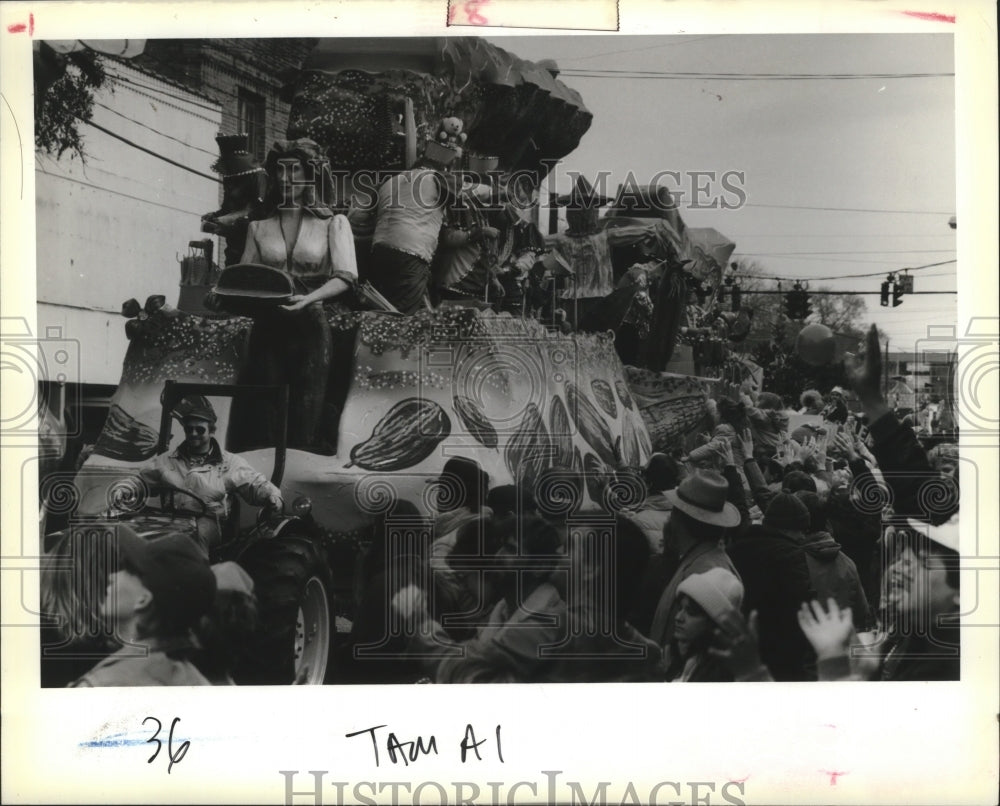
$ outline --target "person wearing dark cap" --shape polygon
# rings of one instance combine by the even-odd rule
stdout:
[[[721,474],[708,471],[694,474],[685,479],[677,488],[665,494],[673,506],[672,513],[664,528],[664,540],[666,548],[675,552],[679,560],[678,566],[660,597],[652,621],[649,637],[662,647],[668,645],[672,638],[678,605],[677,594],[679,585],[691,574],[702,573],[718,566],[739,575],[721,543],[727,531],[739,525],[741,518],[738,508],[728,500],[729,484]]]
[[[732,542],[727,551],[745,586],[744,612],[759,611],[760,656],[777,681],[791,681],[815,679],[811,666],[811,650],[798,625],[798,610],[803,601],[813,598],[808,568],[801,542],[810,525],[809,510],[795,495],[782,492],[775,496],[766,509],[762,525],[752,527]]]
[[[206,557],[222,536],[221,523],[229,516],[227,494],[236,493],[250,505],[267,506],[280,510],[283,506],[281,493],[264,475],[254,469],[241,457],[222,450],[214,436],[217,418],[211,403],[203,396],[198,395],[184,398],[172,413],[182,424],[185,436],[181,445],[173,452],[161,454],[140,471],[141,478],[152,484],[161,484],[189,491],[207,503],[207,511],[202,515],[200,505],[192,499],[185,504],[183,493],[175,497],[175,506],[197,512],[198,537]]]
[[[179,534],[148,540],[141,538],[126,524],[117,524],[115,538],[119,562],[118,570],[110,575],[105,600],[101,607],[102,615],[124,646],[69,686],[77,687],[185,685],[211,685],[190,659],[196,650],[192,630],[212,605],[216,590],[216,579],[206,559],[188,537]]]
[[[782,480],[782,492],[794,494],[801,491],[817,493],[817,486],[815,480],[811,475],[801,470],[793,470],[786,473]]]
[[[424,590],[411,584],[393,596],[392,607],[407,626],[410,635],[409,648],[437,683],[490,682],[552,682],[558,659],[542,657],[539,648],[558,644],[566,639],[566,605],[550,578],[558,565],[565,541],[559,528],[537,515],[528,515],[522,519],[518,534],[512,533],[496,556],[499,567],[498,584],[501,596],[475,638],[459,643],[451,640],[440,624],[431,618]],[[534,561],[531,568],[520,567],[529,559]]]

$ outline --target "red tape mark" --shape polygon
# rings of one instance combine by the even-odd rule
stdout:
[[[26,31],[28,32],[29,36],[32,36],[34,31],[34,21],[33,14],[29,14],[29,22],[26,26],[24,23],[13,24],[8,26],[7,29],[9,33],[22,33]]]
[[[948,15],[939,13],[929,12],[903,11],[904,14],[916,18],[930,21],[955,23],[956,19],[955,15]]]

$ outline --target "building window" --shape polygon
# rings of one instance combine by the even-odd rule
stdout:
[[[265,157],[265,101],[263,97],[240,87],[238,94],[237,124],[239,133],[247,133],[250,153],[262,164]]]

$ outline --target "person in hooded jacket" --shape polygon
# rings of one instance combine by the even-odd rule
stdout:
[[[829,531],[824,507],[816,493],[801,491],[795,494],[809,511],[810,520],[809,529],[804,535],[802,545],[804,549],[811,585],[820,601],[825,602],[832,597],[841,608],[851,607],[855,629],[860,632],[869,629],[871,618],[867,599],[855,564],[842,550]]]
[[[762,525],[753,525],[745,534],[734,539],[727,550],[734,566],[745,587],[744,612],[758,611],[760,656],[776,681],[798,681],[815,679],[812,650],[798,626],[798,612],[802,602],[813,599],[808,568],[801,539],[809,524],[809,513],[805,506],[793,493],[780,493],[769,503]]]

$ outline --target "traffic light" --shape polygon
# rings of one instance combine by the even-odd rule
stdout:
[[[798,318],[803,320],[809,316],[811,312],[810,298],[806,290],[802,289],[800,293],[799,302]]]
[[[889,306],[890,287],[891,283],[888,279],[881,284],[880,306],[887,307]]]
[[[792,290],[785,295],[785,311],[788,318],[794,320],[802,320],[809,316],[811,310],[810,299],[807,292],[799,283],[795,283]]]
[[[902,304],[902,298],[904,294],[904,286],[898,282],[893,285],[892,306],[896,307]]]
[[[784,305],[785,315],[790,319],[795,319],[797,310],[796,301],[796,295],[794,291],[788,291],[784,297]]]

